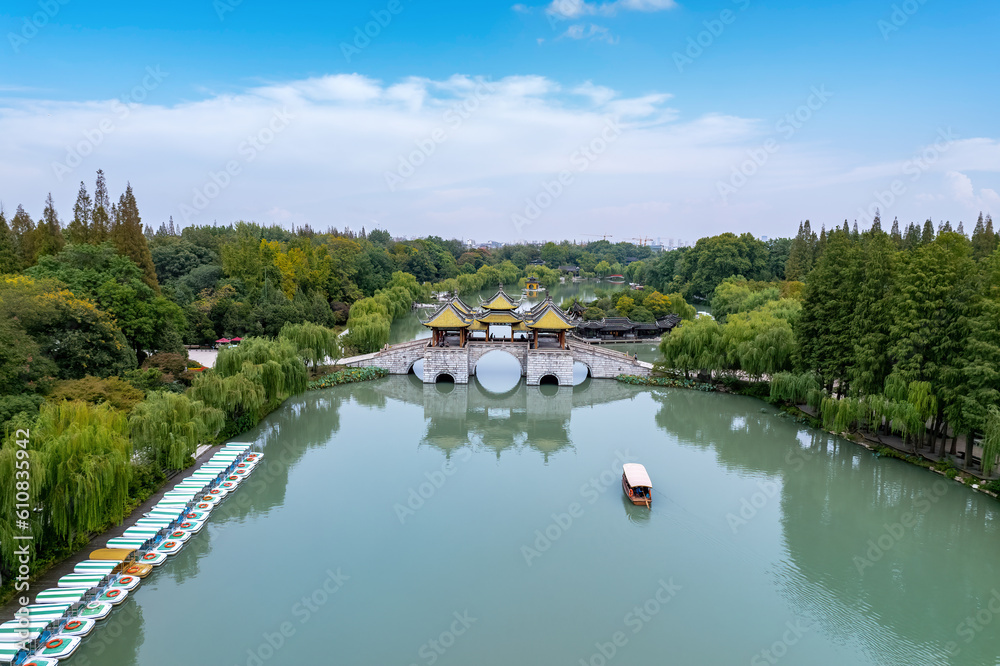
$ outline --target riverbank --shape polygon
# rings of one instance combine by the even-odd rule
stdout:
[[[192,475],[224,445],[218,444],[203,449],[195,459],[192,465],[168,478],[159,488],[129,514],[120,524],[109,527],[104,532],[93,534],[86,544],[64,558],[54,562],[43,571],[35,574],[30,582],[30,596],[34,597],[39,591],[58,586],[59,578],[74,572],[74,567],[79,563],[89,558],[90,553],[99,548],[103,548],[107,540],[120,535],[127,529],[131,527],[157,504],[165,495]],[[21,606],[16,599],[24,593],[17,593],[12,590],[0,600],[0,618],[10,618]]]

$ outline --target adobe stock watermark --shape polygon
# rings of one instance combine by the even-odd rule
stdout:
[[[194,189],[190,204],[181,204],[179,208],[180,214],[185,223],[191,224],[193,217],[202,212],[232,184],[234,178],[240,175],[245,167],[255,161],[260,154],[274,141],[276,137],[288,128],[295,116],[284,109],[273,111],[272,116],[265,125],[255,133],[248,136],[237,146],[237,153],[242,159],[228,161],[218,172],[210,170],[207,181],[201,186]]]
[[[611,662],[621,649],[625,648],[632,637],[642,631],[663,610],[683,587],[675,583],[672,578],[665,580],[661,578],[655,592],[641,604],[637,605],[623,617],[623,624],[630,633],[622,630],[614,632],[607,641],[595,641],[595,651],[586,658],[579,658],[579,666],[605,666]]]
[[[779,488],[775,482],[768,480],[757,482],[757,491],[740,500],[740,509],[735,513],[731,512],[726,514],[725,519],[734,535],[738,534],[739,530],[753,520],[766,505],[778,494]],[[806,461],[810,459],[813,454],[810,450],[799,448],[788,452],[784,459],[792,472],[798,473],[804,468]]]
[[[980,603],[980,607],[974,614],[970,614],[956,626],[955,632],[965,645],[969,645],[984,631],[990,626],[992,622],[1000,613],[1000,590],[993,588],[986,602]],[[950,641],[943,646],[950,656],[954,657],[961,653],[958,641]]]
[[[220,22],[225,20],[226,14],[232,13],[238,6],[242,4],[243,0],[213,0],[213,7],[220,21]]]
[[[914,511],[909,511],[902,514],[897,522],[883,524],[883,532],[877,537],[867,542],[868,548],[862,556],[855,555],[852,560],[858,572],[862,574],[866,568],[872,567],[903,539],[907,532],[917,525],[919,516],[929,511],[947,493],[950,486],[943,481],[938,480],[932,485],[929,493],[919,492],[913,504]]]
[[[404,503],[397,503],[393,505],[393,509],[401,524],[405,524],[406,520],[425,506],[455,473],[458,469],[453,460],[447,458],[437,470],[425,473],[426,481],[419,484],[416,488],[411,487]],[[464,448],[459,450],[460,462],[466,462],[472,458],[471,450]]]
[[[488,82],[479,82],[472,94],[449,108],[442,116],[443,126],[436,127],[425,137],[414,141],[416,148],[407,155],[399,155],[397,169],[383,173],[388,190],[394,192],[436,153],[438,147],[449,140],[451,132],[457,130],[480,109],[489,96],[496,91],[496,87]]]
[[[694,36],[688,36],[687,45],[683,52],[674,51],[672,57],[679,73],[683,73],[686,66],[691,65],[725,32],[727,26],[731,25],[735,22],[739,12],[745,11],[751,4],[751,0],[730,0],[738,7],[737,11],[728,8],[720,11],[718,17],[714,19],[703,21],[704,30],[700,31]]]
[[[62,6],[68,5],[71,0],[40,0],[37,4],[40,10],[27,17],[24,17],[21,28],[18,32],[8,32],[8,40],[14,52],[19,55],[21,48],[37,35],[59,12]]]
[[[531,545],[522,545],[520,551],[527,565],[532,567],[532,562],[550,549],[554,543],[560,539],[585,512],[585,506],[580,502],[571,502],[563,513],[552,513],[552,522],[542,529],[534,531],[535,539]],[[589,505],[593,505],[608,488],[621,483],[622,464],[638,461],[627,450],[624,452],[618,451],[614,462],[610,468],[591,478],[579,488],[579,495]]]
[[[731,175],[727,181],[717,181],[716,188],[724,204],[728,204],[729,197],[738,192],[767,164],[772,156],[780,151],[782,144],[773,135],[758,147],[747,150],[747,158],[738,165],[731,168]],[[834,94],[826,89],[825,84],[818,87],[813,86],[804,103],[777,121],[774,127],[774,133],[786,141],[796,135],[830,99]]]
[[[892,11],[889,16],[888,20],[884,19],[879,19],[876,24],[885,41],[888,41],[891,34],[900,30],[919,10],[929,0],[905,0],[902,2],[891,6]]]
[[[14,514],[10,523],[18,533],[13,534],[15,545],[13,555],[17,562],[14,590],[18,595],[17,600],[18,610],[14,616],[23,627],[29,619],[28,607],[30,603],[30,587],[31,565],[34,557],[31,543],[34,537],[31,528],[31,466],[28,448],[31,436],[29,429],[18,429],[15,433],[15,453]],[[19,637],[26,641],[29,636],[25,625],[25,630]]]
[[[940,159],[941,155],[947,152],[959,138],[950,127],[946,129],[938,129],[938,140],[902,164],[902,174],[909,179],[898,178],[892,181],[887,190],[873,192],[874,199],[867,208],[858,208],[861,219],[871,221],[880,209],[883,213],[908,192],[908,185],[916,182]]]
[[[264,632],[261,636],[262,640],[255,648],[247,648],[245,666],[261,666],[273,658],[290,640],[296,636],[299,628],[307,623],[322,609],[350,578],[339,569],[335,571],[327,569],[325,579],[309,594],[304,596],[290,608],[290,614],[297,621],[297,625],[290,620],[285,620],[276,625],[273,632]]]
[[[96,126],[84,131],[82,140],[73,145],[66,147],[66,154],[62,162],[53,162],[51,166],[54,174],[60,182],[82,164],[85,159],[96,151],[104,142],[108,136],[116,131],[119,123],[127,119],[132,113],[132,106],[143,102],[170,74],[161,70],[161,65],[145,67],[146,73],[138,84],[122,97],[111,102],[112,115],[107,116],[100,120]]]
[[[608,149],[621,135],[623,131],[617,118],[608,118],[600,134],[581,146],[569,156],[570,168],[562,170],[550,180],[544,178],[540,185],[540,191],[533,196],[525,199],[525,207],[521,212],[512,214],[511,220],[519,235],[526,226],[532,224],[565,193],[566,189],[575,181],[576,174],[585,173]]]
[[[791,647],[799,643],[804,635],[812,628],[812,624],[804,624],[799,620],[785,622],[785,629],[778,640],[774,641],[771,645],[755,654],[750,661],[751,666],[758,666],[775,665],[785,656],[789,653]]]
[[[389,0],[384,9],[374,10],[370,12],[372,20],[367,22],[362,26],[355,26],[353,40],[349,42],[340,42],[341,53],[349,64],[354,56],[360,55],[362,51],[371,45],[372,41],[380,35],[405,8],[401,0]]]
[[[427,640],[417,651],[418,657],[428,666],[435,664],[448,650],[455,645],[459,637],[463,636],[478,619],[471,617],[467,609],[461,613],[457,612],[453,613],[454,620],[450,624],[449,628],[442,632],[437,637]],[[415,662],[409,666],[418,666]]]

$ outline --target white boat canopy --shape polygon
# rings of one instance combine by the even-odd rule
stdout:
[[[628,463],[623,465],[623,470],[627,483],[632,487],[652,487],[651,481],[646,470],[643,465],[634,463]]]

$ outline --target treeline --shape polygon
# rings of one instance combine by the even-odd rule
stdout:
[[[769,379],[772,399],[812,404],[827,427],[839,431],[860,428],[900,435],[917,452],[924,447],[937,456],[956,453],[957,440],[965,437],[965,465],[971,464],[973,442],[983,442],[983,472],[991,472],[1000,449],[1000,251],[991,218],[980,216],[970,238],[947,222],[935,228],[931,221],[901,230],[897,220],[886,233],[877,217],[871,229],[860,234],[855,224],[815,234],[805,222],[790,245],[785,276],[803,278],[804,284],[797,281],[765,282],[736,277],[723,280],[715,289],[711,300],[716,319],[702,318],[681,327],[662,343],[663,365],[679,371],[721,374],[753,380]]]
[[[695,308],[687,303],[681,294],[673,293],[665,295],[654,289],[632,290],[626,286],[615,290],[595,289],[595,300],[579,303],[585,308],[581,316],[587,321],[595,321],[610,317],[626,317],[633,321],[650,323],[670,314],[675,314],[685,320],[694,320],[696,312]],[[572,298],[562,302],[561,307],[566,312],[580,300]]]

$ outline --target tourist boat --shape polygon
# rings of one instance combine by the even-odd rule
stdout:
[[[80,607],[76,610],[77,618],[82,619],[101,620],[107,617],[113,609],[113,604],[97,601],[92,601]]]
[[[85,594],[89,591],[89,588],[58,588],[50,588],[39,593],[36,597],[36,603],[41,604],[56,604],[75,603],[81,600]]]
[[[628,463],[623,465],[622,487],[625,493],[633,504],[651,507],[651,498],[652,486],[650,478],[646,470],[643,465],[635,463]]]
[[[39,657],[58,660],[66,659],[74,653],[81,643],[82,639],[74,636],[58,635],[56,636],[51,636],[36,650],[34,654]]]

